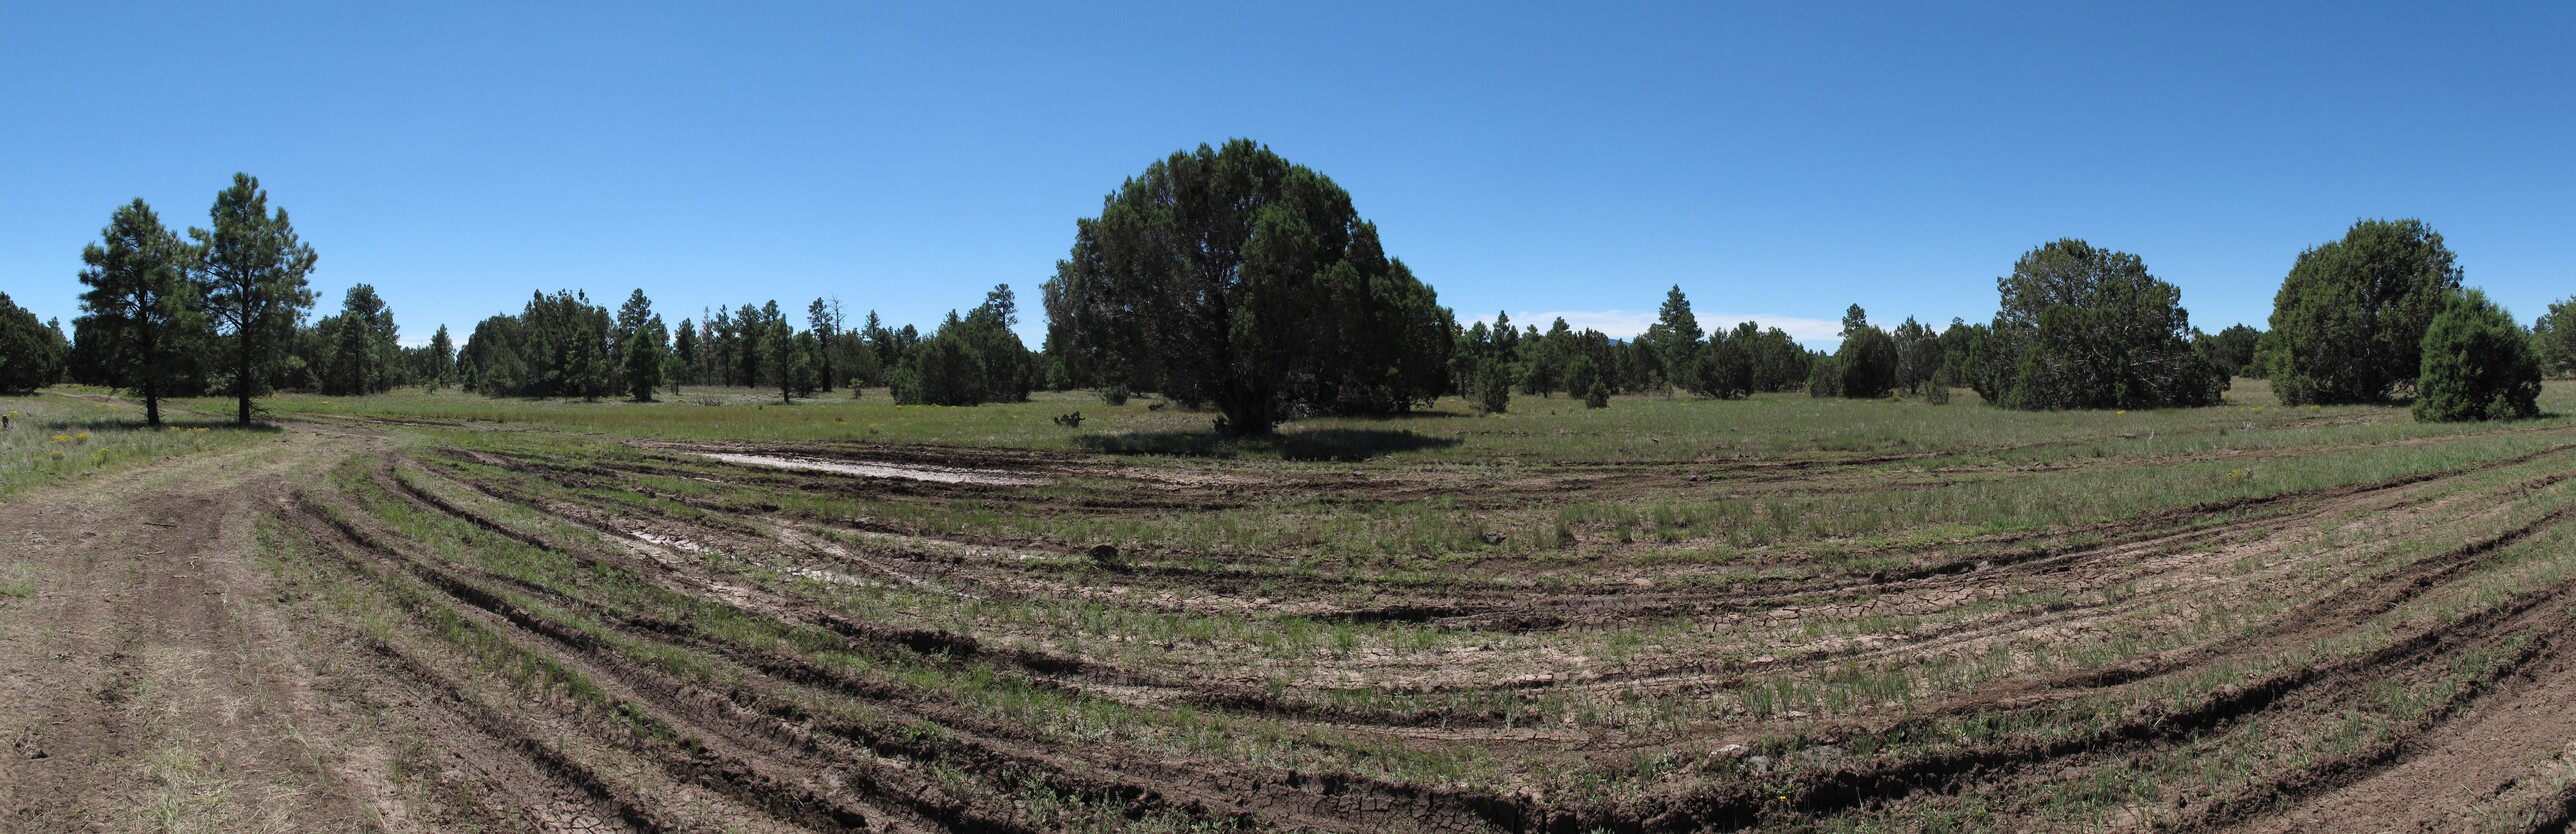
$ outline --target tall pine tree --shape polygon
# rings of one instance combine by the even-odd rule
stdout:
[[[196,307],[197,291],[184,272],[190,250],[178,235],[167,229],[149,206],[139,198],[115,211],[99,242],[86,246],[81,256],[85,266],[78,276],[87,289],[80,298],[84,317],[77,326],[84,339],[100,339],[95,349],[110,379],[143,396],[148,425],[161,426],[160,400],[167,392],[197,372],[196,343],[205,326]]]
[[[211,229],[190,228],[199,252],[198,282],[206,314],[225,345],[222,351],[238,406],[238,422],[250,423],[252,398],[262,393],[267,370],[284,355],[303,316],[315,301],[306,281],[318,258],[313,249],[299,240],[284,209],[269,212],[266,194],[254,177],[238,172],[231,186],[219,193],[210,211]]]

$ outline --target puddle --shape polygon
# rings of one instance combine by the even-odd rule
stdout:
[[[791,576],[828,584],[867,587],[884,587],[880,584],[835,571],[799,565],[790,564],[785,566],[783,572]]]
[[[656,545],[680,550],[691,553],[704,553],[708,549],[698,543],[684,538],[660,535],[644,531],[632,531],[631,535],[640,540]]]
[[[957,483],[1002,486],[1028,486],[1042,484],[1043,480],[1028,478],[987,470],[797,458],[777,456],[701,452],[700,456],[733,464],[836,473],[867,477],[896,478],[943,483]]]

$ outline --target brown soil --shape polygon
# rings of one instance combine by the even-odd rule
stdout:
[[[1821,566],[1783,548],[1775,573],[1696,563],[1651,539],[1564,556],[1495,553],[1427,581],[1347,565],[1282,575],[1307,553],[1200,554],[1148,546],[1095,562],[1067,542],[931,530],[797,510],[799,494],[1068,519],[1345,511],[1440,498],[1468,518],[1574,499],[1654,501],[1693,491],[1909,490],[1958,474],[1881,470],[1917,457],[1521,468],[1484,494],[1455,471],[1218,465],[1171,473],[1113,458],[849,444],[787,449],[669,445],[602,463],[420,448],[392,432],[308,423],[275,439],[23,494],[0,508],[0,565],[36,588],[0,603],[0,809],[8,831],[990,831],[1230,829],[1352,831],[1800,830],[1846,816],[1856,827],[1911,830],[1968,803],[2027,829],[2285,831],[2558,830],[2576,805],[2576,582],[2565,572],[2480,591],[2566,538],[2572,446],[2411,476],[2160,512],[2080,529],[1979,535],[1864,554],[1901,567],[1864,572]],[[1407,778],[1308,758],[1075,730],[917,682],[984,680],[1155,716],[1218,715],[1385,758],[1473,756],[1495,762],[1474,783]],[[1294,654],[1235,638],[1157,636],[992,614],[1071,605],[1111,623],[1212,622],[1359,636]],[[1776,708],[1750,705],[1760,687],[1824,687],[1852,671],[1903,677],[1910,692]],[[2101,818],[2059,819],[2049,798],[2151,770],[2157,777]],[[841,463],[814,473],[706,458],[707,450]],[[638,489],[634,475],[692,478],[721,488],[684,495]],[[2411,692],[2423,696],[2361,737],[2333,733]],[[1424,635],[1438,650],[1381,642],[1379,632]],[[2211,777],[2190,763],[2233,755],[2236,769]],[[1667,719],[1622,716],[1640,702],[1671,705]]]

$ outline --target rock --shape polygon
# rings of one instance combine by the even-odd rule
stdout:
[[[1765,756],[1752,756],[1744,759],[1746,766],[1756,773],[1769,773],[1773,768],[1773,761],[1771,757]]]
[[[1749,748],[1745,745],[1738,743],[1731,743],[1719,747],[1714,750],[1712,755],[1717,758],[1730,760],[1744,758],[1749,752]]]
[[[1499,532],[1485,531],[1479,535],[1480,540],[1485,544],[1490,545],[1500,545],[1506,540],[1505,536]]]

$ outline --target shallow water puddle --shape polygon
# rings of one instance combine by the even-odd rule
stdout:
[[[959,483],[1001,486],[1025,486],[1042,484],[1044,480],[1028,478],[987,470],[810,459],[778,456],[701,452],[700,456],[734,464],[835,473],[869,477],[896,478],[945,483]]]

